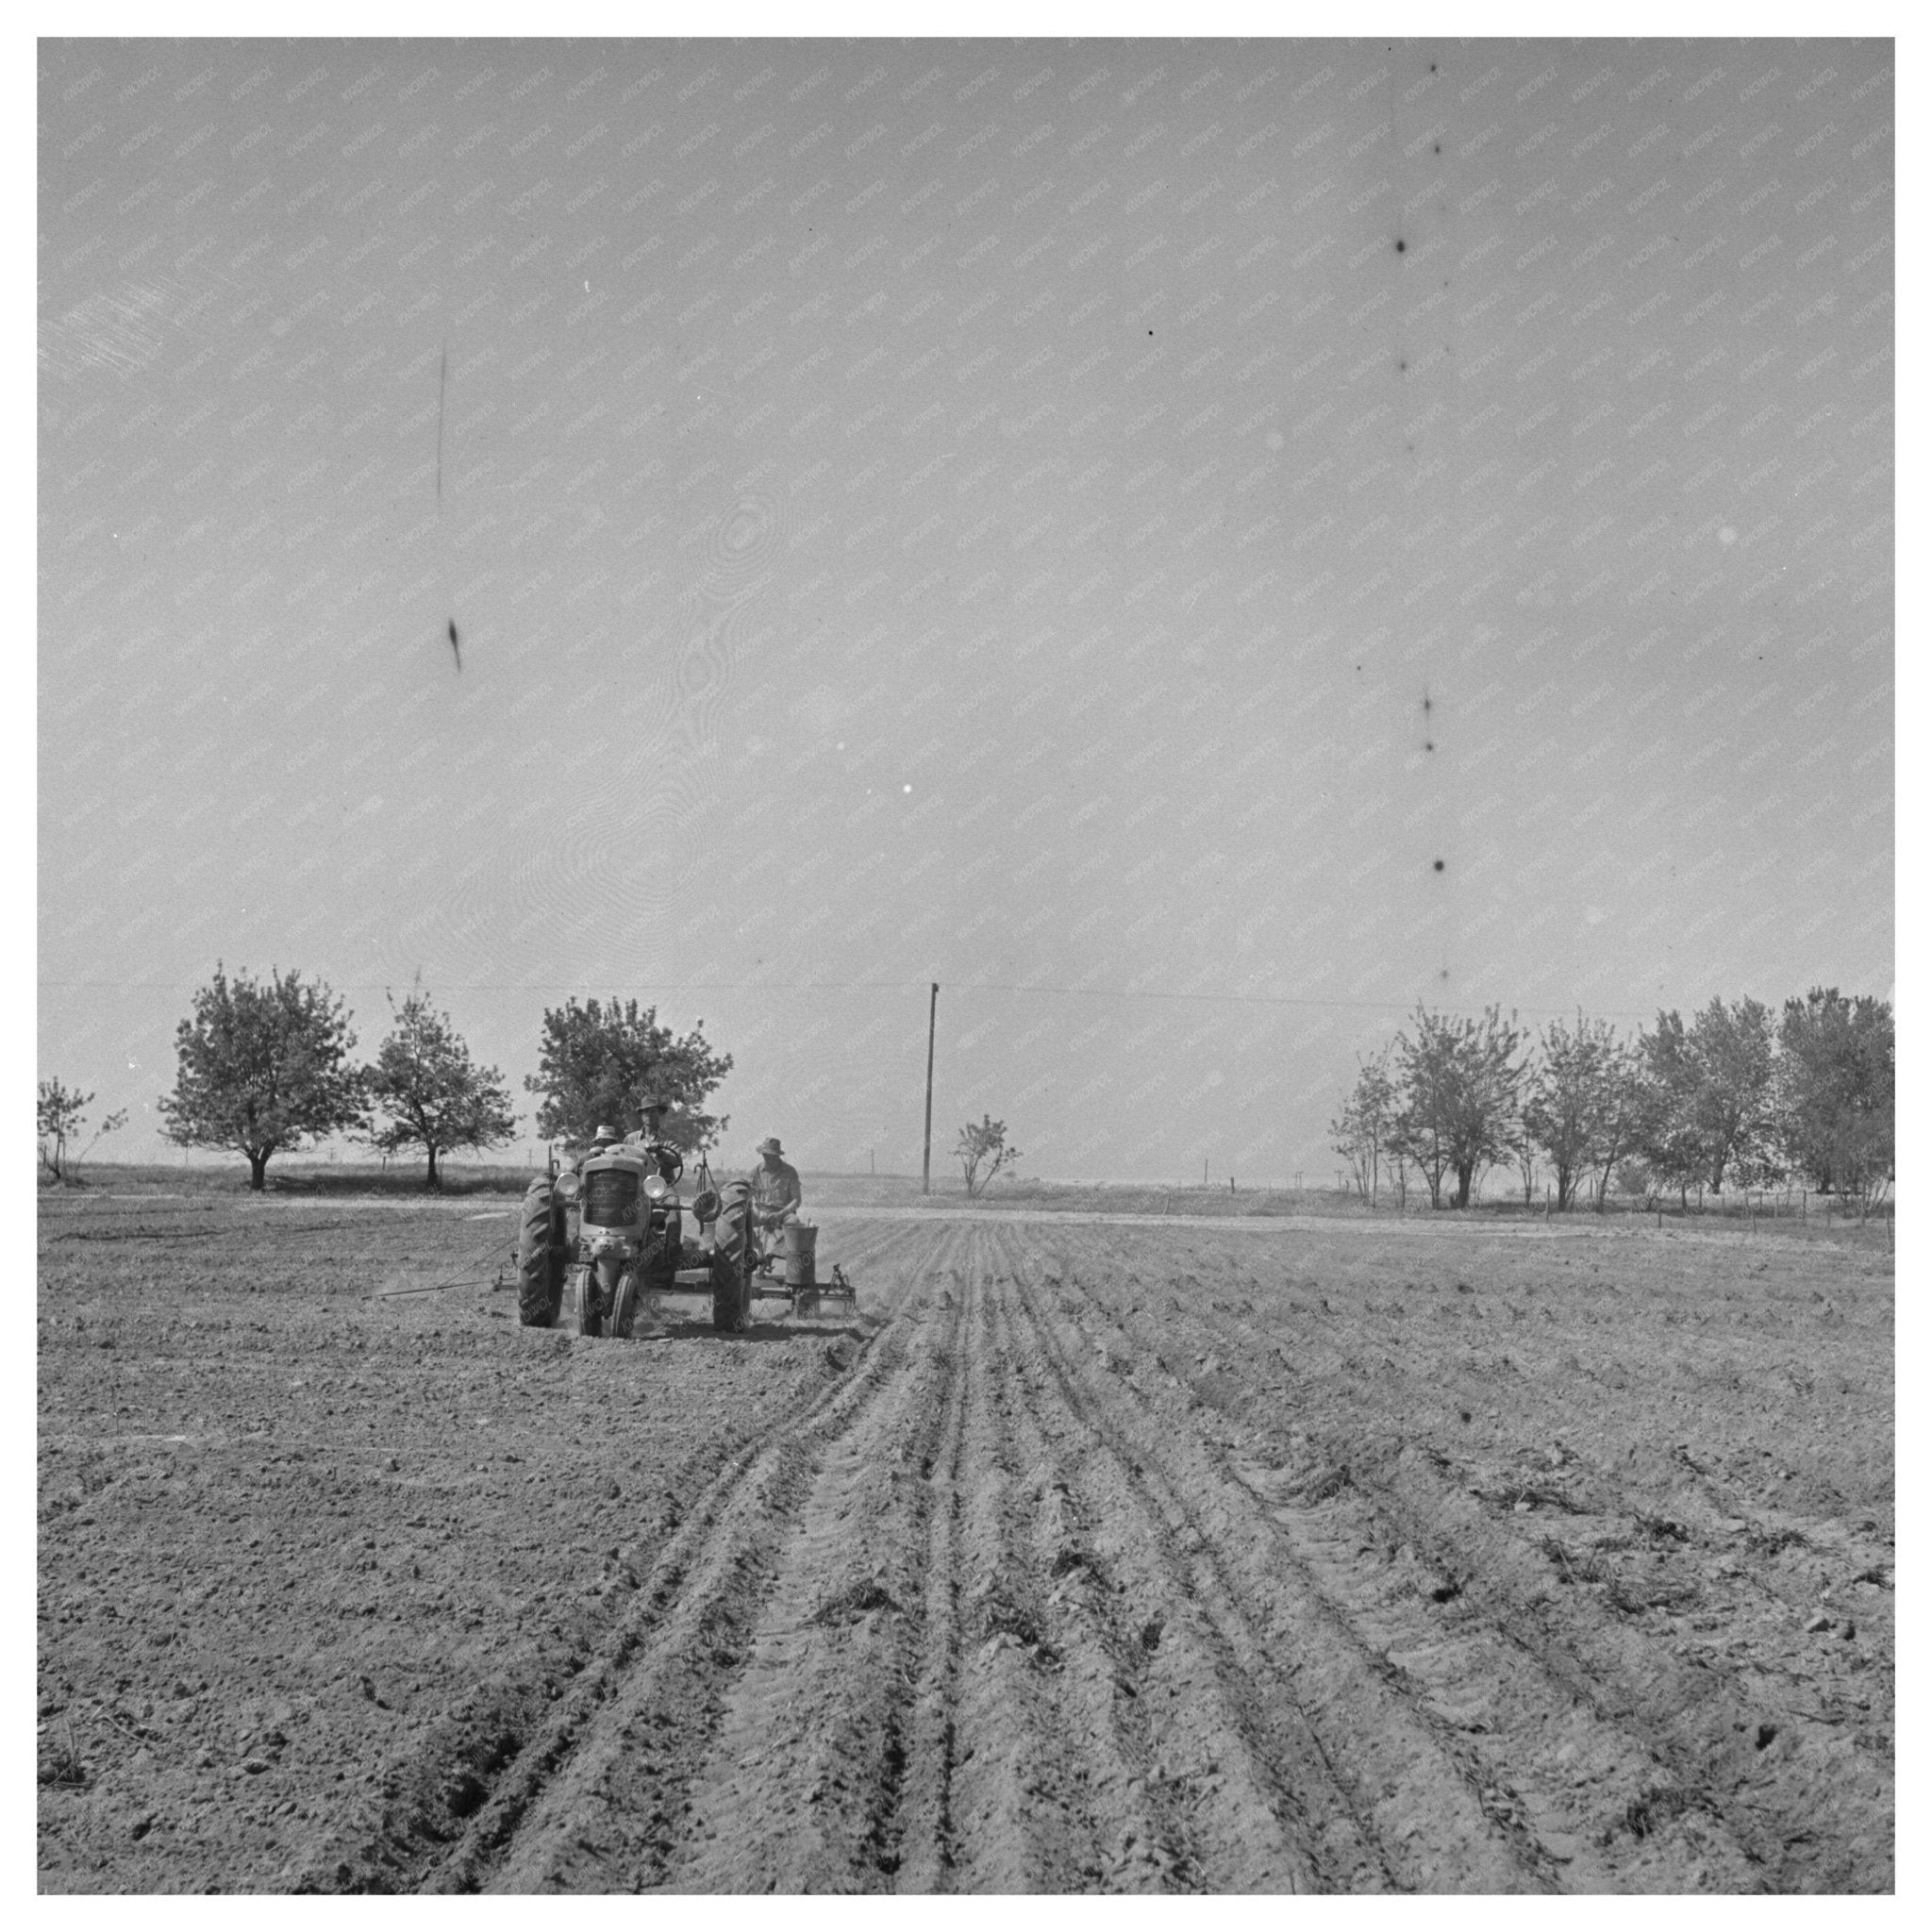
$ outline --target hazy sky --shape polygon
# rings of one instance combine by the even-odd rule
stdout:
[[[367,1052],[414,973],[522,1093],[544,1008],[570,993],[635,995],[731,1053],[729,1151],[776,1131],[803,1165],[917,1169],[929,980],[940,980],[936,1166],[967,1116],[1002,1115],[1038,1174],[1330,1174],[1325,1130],[1355,1065],[1415,1004],[1620,1017],[1825,984],[1889,994],[1893,975],[1892,48],[1889,42],[753,42],[41,43],[39,99],[39,1066],[134,1114],[114,1151],[149,1158],[176,1023],[210,970],[302,966],[348,996]]]

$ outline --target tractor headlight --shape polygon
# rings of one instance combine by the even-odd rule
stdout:
[[[666,1200],[672,1191],[669,1185],[659,1174],[652,1173],[643,1177],[643,1190],[646,1196],[653,1204],[659,1204]]]

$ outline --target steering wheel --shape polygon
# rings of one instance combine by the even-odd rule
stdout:
[[[656,1157],[660,1174],[667,1182],[675,1185],[681,1177],[683,1171],[683,1161],[680,1154],[674,1146],[660,1146],[656,1150]]]

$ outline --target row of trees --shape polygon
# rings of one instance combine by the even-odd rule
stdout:
[[[166,1137],[180,1146],[239,1152],[249,1161],[251,1189],[261,1191],[271,1158],[337,1133],[355,1136],[388,1154],[419,1147],[427,1159],[426,1186],[440,1186],[439,1157],[456,1150],[483,1150],[508,1142],[517,1129],[511,1097],[497,1069],[482,1066],[419,981],[400,1005],[391,997],[391,1028],[371,1064],[354,1063],[356,1039],[344,1003],[322,982],[306,980],[298,971],[230,978],[220,964],[176,1031],[177,1076],[174,1091],[158,1101]],[[709,1147],[729,1122],[705,1110],[705,1103],[732,1067],[731,1058],[714,1053],[697,1027],[680,1039],[658,1024],[654,1008],[573,999],[544,1014],[540,1071],[524,1085],[541,1098],[535,1127],[542,1139],[587,1142],[600,1122],[634,1130],[648,1100],[668,1105],[663,1132],[688,1152]],[[93,1096],[74,1094],[56,1080],[41,1083],[39,1118],[43,1161],[62,1176],[67,1147]],[[123,1114],[111,1117],[101,1132],[125,1123]]]
[[[353,1136],[388,1154],[420,1147],[426,1159],[426,1186],[440,1186],[439,1158],[455,1150],[481,1151],[508,1142],[517,1129],[510,1095],[496,1068],[482,1066],[419,981],[400,1005],[391,997],[391,1028],[371,1064],[354,1063],[356,1039],[344,1003],[324,983],[273,970],[266,980],[228,975],[221,964],[176,1030],[176,1086],[158,1102],[166,1136],[180,1146],[238,1152],[249,1161],[251,1189],[263,1190],[269,1159],[336,1133]],[[541,1098],[534,1124],[540,1138],[582,1145],[602,1123],[636,1129],[648,1101],[666,1105],[661,1133],[689,1154],[713,1147],[729,1122],[705,1106],[734,1063],[704,1040],[701,1024],[681,1038],[658,1024],[655,1008],[573,998],[544,1013],[539,1072],[523,1084]],[[94,1096],[72,1091],[58,1079],[41,1082],[37,1119],[43,1162],[58,1180],[72,1171],[70,1149]],[[961,1129],[958,1147],[969,1196],[980,1192],[1021,1158],[1006,1141],[1005,1124],[987,1117]],[[125,1124],[125,1111],[108,1116],[93,1139]]]
[[[1418,1010],[1390,1045],[1365,1062],[1330,1132],[1364,1200],[1374,1203],[1385,1174],[1405,1190],[1412,1168],[1427,1187],[1432,1207],[1465,1208],[1486,1171],[1511,1162],[1533,1199],[1538,1159],[1544,1161],[1560,1209],[1591,1193],[1600,1208],[1614,1178],[1645,1193],[1770,1185],[1797,1175],[1868,1210],[1891,1182],[1894,1161],[1894,1029],[1890,1003],[1819,988],[1785,1002],[1781,1016],[1756,1000],[1712,1001],[1687,1024],[1674,1010],[1625,1040],[1609,1024],[1578,1015],[1574,1026],[1554,1022],[1535,1040],[1492,1006],[1479,1019]]]

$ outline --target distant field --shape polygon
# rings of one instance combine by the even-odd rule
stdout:
[[[1063,1182],[1005,1178],[969,1203],[958,1173],[936,1173],[928,1194],[916,1175],[805,1173],[806,1213],[930,1208],[955,1211],[1095,1214],[1220,1219],[1323,1217],[1449,1229],[1546,1221],[1543,1208],[1504,1198],[1486,1199],[1462,1211],[1428,1209],[1425,1194],[1411,1191],[1405,1214],[1385,1195],[1372,1211],[1355,1195],[1331,1187],[1305,1189],[1137,1182]],[[1673,1201],[1649,1209],[1627,1196],[1613,1197],[1604,1215],[1583,1208],[1548,1221],[1558,1226],[1739,1225],[1756,1238],[1830,1240],[1889,1252],[1894,1207],[1890,1201],[1862,1224],[1835,1202],[1794,1190],[1786,1194],[1712,1196],[1686,1210]],[[268,1170],[268,1196],[425,1198],[424,1169],[419,1165],[277,1160]],[[239,1160],[231,1166],[90,1163],[73,1197],[93,1192],[201,1195],[247,1194],[247,1170]],[[535,1166],[445,1164],[441,1194],[521,1197]],[[687,1196],[695,1175],[695,1163],[687,1173]]]

